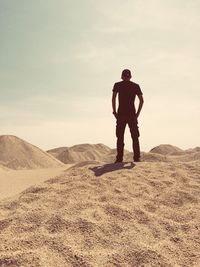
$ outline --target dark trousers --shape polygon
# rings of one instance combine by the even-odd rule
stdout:
[[[130,130],[132,141],[133,155],[134,153],[133,159],[136,160],[140,158],[140,153],[139,138],[140,134],[139,133],[137,117],[133,115],[129,116],[125,116],[119,115],[117,117],[116,123],[116,127],[117,147],[117,154],[116,159],[120,161],[124,160],[123,159],[124,149],[124,134],[126,126],[127,123],[128,125]]]

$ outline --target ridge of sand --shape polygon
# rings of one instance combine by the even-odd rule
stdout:
[[[1,135],[0,138],[0,164],[4,165],[6,167],[13,169],[28,169],[47,168],[62,167],[63,165],[64,164],[46,152],[39,148],[15,136],[11,135]]]
[[[91,160],[95,160],[104,161],[104,157],[110,153],[111,149],[105,145],[103,144],[89,144],[85,143],[87,144],[80,144],[69,147],[62,147],[53,149],[46,151],[56,158],[64,163],[73,163]]]
[[[45,182],[29,188],[10,201],[0,201],[0,231],[1,235],[0,250],[0,266],[41,267],[67,266],[100,267],[114,267],[118,266],[137,267],[148,266],[155,267],[159,266],[168,267],[180,266],[185,267],[191,266],[196,267],[200,266],[199,250],[200,238],[200,230],[199,226],[200,216],[200,160],[187,163],[177,162],[141,162],[136,165],[128,163],[120,164],[105,164],[98,162],[84,162],[76,164],[64,173]]]

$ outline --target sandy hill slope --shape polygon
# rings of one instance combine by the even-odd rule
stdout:
[[[59,167],[63,166],[63,163],[53,157],[44,151],[33,145],[15,136],[11,135],[1,135],[0,138],[0,164],[10,168],[13,169],[30,169],[54,167]]]
[[[152,149],[151,149],[149,153],[142,153],[142,160],[145,161],[173,161],[188,162],[198,160],[200,160],[200,148],[198,147],[185,150],[183,150],[175,146],[169,145],[159,145]]]
[[[58,158],[59,155],[63,152],[69,148],[67,147],[60,147],[52,149],[45,151],[50,154],[56,158]]]
[[[110,154],[111,150],[110,148],[103,144],[80,144],[69,147],[64,147],[52,149],[47,151],[49,153],[61,161],[65,163],[73,163],[85,161],[90,160],[101,160],[99,161],[106,159],[106,156]]]
[[[67,266],[100,267],[114,267],[118,266],[137,267],[145,266],[158,267],[191,266],[195,267],[200,266],[199,250],[200,238],[199,226],[200,216],[200,185],[199,181],[200,173],[200,160],[188,163],[172,162],[142,162],[135,165],[130,163],[124,164],[104,164],[100,162],[92,161],[79,163],[67,170],[63,174],[38,185],[30,187],[14,198],[9,200],[0,202],[0,231],[1,235],[0,250],[0,266],[41,267]]]
[[[115,161],[116,157],[116,149],[112,149],[107,146],[103,144],[80,144],[69,147],[61,147],[52,149],[47,151],[47,153],[51,153],[50,154],[64,163],[75,163],[94,160],[99,161],[110,163]],[[127,161],[127,160],[131,161],[133,157],[132,158],[132,153],[125,149],[124,150],[124,160]]]
[[[195,153],[200,152],[200,147],[194,147],[196,148],[192,148],[185,150],[185,152],[190,153]]]
[[[103,144],[80,144],[70,147],[62,147],[49,150],[47,152],[64,163],[75,163],[94,160],[103,162],[107,163],[111,163],[115,161],[116,157],[116,149],[112,149],[107,146]],[[175,146],[164,144],[166,145],[160,145],[155,147],[148,152],[141,152],[141,161],[148,162],[169,162],[174,160],[179,161],[185,162],[192,161],[200,159],[199,146],[193,149],[183,150]],[[124,161],[133,161],[133,153],[125,149],[124,150]]]
[[[178,154],[181,152],[183,152],[183,150],[175,146],[167,144],[162,144],[160,145],[155,147],[150,150],[150,152],[155,153],[161,154],[163,155]]]

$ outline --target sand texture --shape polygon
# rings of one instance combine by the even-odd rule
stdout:
[[[165,158],[166,161],[153,161],[137,163],[111,164],[95,161],[88,161],[76,164],[61,174],[44,182],[28,188],[15,197],[0,202],[0,266],[25,267],[29,266],[38,267],[73,267],[87,267],[91,266],[98,267],[136,266],[149,267],[176,267],[180,266],[189,267],[200,267],[200,160],[195,160],[187,162],[182,162],[172,158]]]

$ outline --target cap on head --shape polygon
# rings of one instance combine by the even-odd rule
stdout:
[[[125,69],[122,71],[121,78],[131,78],[132,76],[131,75],[131,71],[129,69]]]

